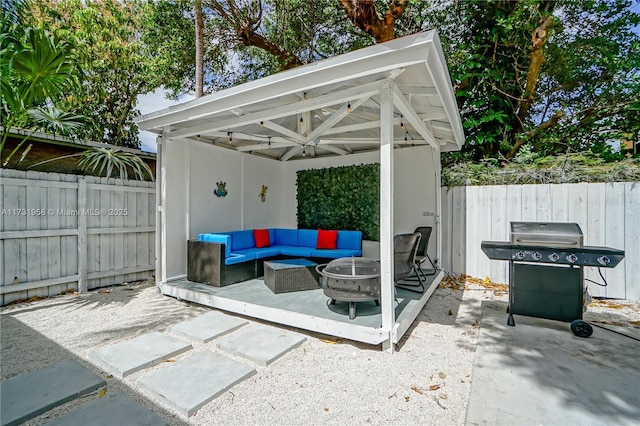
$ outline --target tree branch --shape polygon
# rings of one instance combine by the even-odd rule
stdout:
[[[564,112],[561,110],[559,110],[551,116],[549,120],[530,130],[525,133],[524,137],[518,138],[513,146],[506,155],[507,159],[513,158],[518,152],[522,145],[531,140],[550,128],[555,127],[558,123],[564,116]]]
[[[263,12],[261,0],[256,17],[245,16],[242,10],[236,7],[233,0],[227,0],[228,11],[217,1],[213,1],[208,4],[232,27],[239,41],[245,46],[252,46],[257,47],[277,57],[279,63],[282,70],[290,69],[304,64],[297,55],[273,42],[257,32],[260,27]]]
[[[374,38],[377,43],[388,41],[395,38],[394,28],[395,22],[404,12],[407,4],[407,0],[390,0],[389,9],[385,15],[381,17],[377,10],[373,0],[338,0],[353,24]]]

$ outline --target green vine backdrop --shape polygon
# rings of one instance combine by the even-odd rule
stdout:
[[[363,231],[363,238],[369,240],[379,240],[379,164],[363,164],[358,165],[310,170],[297,171],[297,210],[298,228],[322,229],[357,230]]]

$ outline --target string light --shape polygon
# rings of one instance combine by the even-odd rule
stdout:
[[[408,132],[405,132],[404,140],[406,144],[407,140],[408,142],[408,136],[409,136]]]
[[[198,134],[196,138],[199,142],[200,139],[200,134]]]
[[[302,125],[304,122],[303,117],[300,117],[299,123]]]
[[[232,142],[232,132],[228,131],[227,134],[229,143],[230,142]]]
[[[303,149],[302,156],[305,157],[306,157],[306,147],[303,147]]]
[[[400,121],[400,126],[403,130],[404,128],[403,117],[401,114]]]
[[[268,147],[271,148],[271,136],[269,136],[268,139]]]
[[[260,127],[264,127],[264,123],[262,120],[260,123]]]
[[[349,114],[352,110],[350,102],[349,102],[347,106],[347,112],[349,112]]]

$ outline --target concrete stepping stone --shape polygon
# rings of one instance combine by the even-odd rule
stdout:
[[[243,331],[218,342],[218,347],[229,354],[236,355],[254,362],[261,366],[266,367],[284,354],[302,344],[306,339],[305,337],[297,334],[281,330],[273,327],[259,326]]]
[[[206,343],[220,336],[231,332],[245,325],[248,321],[227,315],[214,311],[171,326],[169,330],[200,342]]]
[[[256,374],[255,370],[247,365],[218,354],[208,351],[204,351],[184,359],[173,365],[141,379],[138,383],[141,389],[172,407],[185,416],[191,416],[201,407],[241,381]]]
[[[102,348],[90,354],[90,358],[107,371],[108,371],[118,378],[122,378],[142,369],[155,365],[164,360],[187,351],[192,348],[191,344],[185,342],[179,339],[157,332],[152,332],[126,341]]]
[[[37,416],[53,408],[105,386],[107,382],[74,360],[65,360],[50,366],[6,380],[0,384],[0,406],[2,411],[0,417],[0,425],[5,426],[17,425]]]
[[[89,425],[94,426],[167,426],[170,424],[165,420],[123,393],[117,391],[107,394],[101,398],[97,398],[71,411],[44,424],[47,426],[85,426]]]

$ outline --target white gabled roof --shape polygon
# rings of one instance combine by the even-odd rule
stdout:
[[[379,144],[380,116],[380,91],[391,85],[394,91],[395,120],[395,138],[398,147],[427,143],[444,151],[459,150],[464,142],[464,135],[454,94],[438,36],[434,29],[383,43],[272,75],[143,116],[138,119],[138,128],[164,134],[164,138],[190,138],[237,150],[285,160],[304,156],[345,155],[359,151],[376,149]]]

